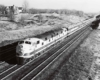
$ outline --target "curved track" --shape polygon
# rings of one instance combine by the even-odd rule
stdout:
[[[18,64],[14,65],[10,65],[6,67],[3,68],[0,74],[0,79],[3,80],[8,80],[6,79],[11,80],[31,80],[31,79],[33,80],[39,76],[46,68],[56,61],[56,59],[58,59],[63,53],[65,51],[74,44],[75,44],[76,41],[80,39],[80,37],[82,37],[84,32],[88,30],[84,29],[82,32],[81,31],[78,32],[80,32],[82,33],[79,33],[81,34],[78,33],[76,34],[80,34],[78,35],[79,36],[74,37],[74,39],[70,38],[65,39],[65,40],[58,44],[53,47],[45,52],[47,54],[45,54],[34,60],[32,60],[24,65],[20,66],[22,65],[16,65]],[[2,62],[0,65],[3,64]]]
[[[23,78],[19,78],[22,80],[33,80],[40,76],[42,73],[43,75],[44,70],[45,72],[47,68],[48,70],[49,66],[50,66],[55,62],[59,59],[57,58],[59,58],[63,55],[66,50],[67,50],[77,42],[77,40],[79,40],[83,35],[82,34],[84,33],[80,34],[80,35],[76,37],[68,43],[63,46],[63,47],[58,50],[51,56],[46,60],[43,62],[38,66],[34,69],[33,69],[29,72],[27,72],[27,76],[26,74]]]

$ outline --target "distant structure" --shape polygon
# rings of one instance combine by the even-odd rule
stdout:
[[[100,29],[100,14],[96,14],[94,17],[94,20],[91,24],[92,29]]]
[[[18,14],[22,12],[23,10],[23,8],[22,7],[18,7],[13,5],[14,6],[8,6],[4,7],[7,8],[5,10],[5,14],[13,13],[14,14]]]

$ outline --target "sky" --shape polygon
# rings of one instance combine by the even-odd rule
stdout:
[[[89,13],[94,12],[92,13],[100,12],[100,0],[26,0],[28,4],[29,8],[45,9],[68,9],[75,10],[79,10]],[[0,0],[0,4],[2,4],[8,6],[14,5],[18,6],[22,6],[25,0]]]

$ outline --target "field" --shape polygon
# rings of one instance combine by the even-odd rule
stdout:
[[[78,16],[74,15],[60,15],[55,13],[53,14],[49,14],[43,13],[45,14],[22,14],[16,15],[14,19],[16,21],[14,22],[10,22],[9,19],[3,18],[1,18],[0,25],[0,47],[5,45],[9,44],[9,42],[10,40],[10,43],[16,41],[17,41],[24,38],[35,36],[39,34],[45,33],[45,32],[59,28],[63,27],[67,27],[71,25],[75,24],[79,22],[81,22],[87,18],[83,16],[83,17]]]

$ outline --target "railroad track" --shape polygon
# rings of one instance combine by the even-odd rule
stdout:
[[[80,35],[76,37],[67,44],[65,45],[51,56],[46,60],[34,69],[29,72],[26,73],[28,74],[19,79],[24,80],[36,80],[42,73],[43,75],[43,72],[47,70],[49,67],[50,66],[60,58],[64,53],[64,52],[70,48],[71,48],[72,45],[75,44],[78,39],[80,39],[80,37],[84,36],[81,34],[83,36],[80,36]],[[77,40],[76,41],[76,39],[77,39]],[[74,40],[75,40],[75,41],[74,42]]]
[[[3,57],[3,62],[0,62],[0,64],[2,65],[2,63],[4,63],[5,64],[5,66],[2,66],[2,68],[0,68],[0,74],[1,72],[6,73],[6,71],[9,71],[10,69],[13,69],[15,65],[11,64],[12,61],[14,62],[15,61],[15,56],[14,56],[10,53],[10,55],[8,55],[8,53],[7,54],[5,54],[5,52],[1,54],[6,55],[6,57],[5,56]],[[73,38],[75,35],[77,35],[80,31],[77,31],[77,33],[76,34],[73,34],[73,36],[66,37],[68,40],[67,42],[71,40],[71,38]],[[10,63],[8,66],[7,63],[5,61],[9,61]],[[51,47],[54,48],[54,45]],[[12,48],[9,48],[9,49],[12,49]],[[4,77],[1,75],[2,77]],[[56,46],[57,44],[55,45]],[[19,67],[19,66],[17,65]],[[61,44],[61,43],[60,43]],[[59,45],[59,44],[58,44]],[[6,50],[7,50],[7,49]],[[11,51],[11,50],[10,51]],[[5,58],[4,57],[5,57]],[[38,62],[38,61],[37,61]],[[0,67],[1,67],[1,66]]]
[[[24,80],[28,80],[32,79],[35,80],[33,79],[37,78],[38,75],[43,72],[44,69],[55,61],[59,56],[63,54],[62,52],[65,51],[66,47],[68,50],[68,46],[72,45],[72,42],[74,44],[76,40],[76,39],[80,39],[78,37],[82,35],[86,30],[84,30],[83,33],[82,33],[74,38],[74,39],[69,42],[67,41],[62,41],[64,42],[60,43],[60,46],[55,47],[55,46],[50,50],[48,50],[46,54],[43,56],[39,57],[39,59],[37,59],[33,61],[33,60],[29,62],[22,66],[20,65],[15,64],[17,65],[11,65],[11,67],[10,67],[1,73],[0,74],[0,79],[3,80],[8,80],[6,79],[11,80],[20,80],[20,79]],[[17,74],[14,74],[15,73]]]
[[[5,66],[2,66],[2,68],[0,68],[0,74],[1,72],[6,72],[6,71],[9,71],[9,69],[13,69],[13,66],[15,65],[11,64],[12,60],[13,62],[15,61],[16,57],[12,54],[10,52],[6,54],[6,52],[4,52],[1,54],[0,55],[4,59],[0,61],[0,64],[2,65],[3,62],[5,64]],[[11,48],[12,47],[8,48],[8,50],[7,50],[7,48],[4,50],[3,51],[6,51],[6,50],[8,51],[11,51],[12,50],[12,48],[15,50],[15,48],[13,48],[13,47]],[[67,37],[67,39],[70,39],[71,40],[71,39],[75,34],[73,36]],[[6,62],[10,62],[10,64],[9,65],[6,65],[7,63]],[[55,46],[53,45],[52,48],[54,48],[57,44]],[[1,55],[3,54],[4,56]],[[9,50],[10,48],[11,50]],[[8,55],[8,54],[10,54]],[[77,35],[77,34],[76,34]],[[58,44],[59,45],[59,44]],[[15,52],[14,52],[15,53]],[[0,66],[1,67],[1,66]]]

